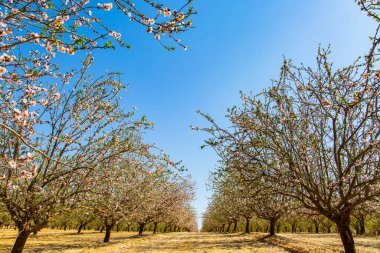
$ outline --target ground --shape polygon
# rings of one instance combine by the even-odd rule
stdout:
[[[339,253],[342,249],[338,235],[334,234],[280,234],[275,237],[266,237],[266,235],[261,233],[254,233],[250,235],[240,234],[184,233],[170,233],[153,235],[149,233],[141,237],[136,236],[136,232],[113,232],[111,235],[111,242],[108,244],[102,243],[104,234],[92,231],[85,231],[79,235],[74,231],[67,231],[44,229],[36,236],[31,236],[28,240],[24,252],[36,252],[87,253],[120,253],[124,252],[129,253],[137,253],[141,252],[154,253],[194,252],[201,253],[246,253],[250,252],[271,253],[290,252],[301,253],[305,252],[322,253]],[[358,253],[380,252],[380,237],[355,237]],[[4,229],[0,231],[0,253],[10,252],[16,235],[16,230]]]

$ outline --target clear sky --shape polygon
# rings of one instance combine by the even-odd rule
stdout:
[[[122,33],[122,37],[133,46],[131,50],[124,49],[101,51],[95,53],[95,64],[94,71],[101,72],[105,69],[124,72],[123,81],[129,85],[129,92],[123,102],[126,107],[137,106],[139,114],[145,115],[155,123],[155,128],[145,139],[164,149],[175,160],[183,160],[183,164],[188,168],[197,184],[195,207],[200,215],[206,207],[209,194],[206,189],[206,181],[217,160],[216,156],[211,149],[200,150],[206,135],[192,131],[189,125],[204,126],[208,124],[195,112],[199,109],[212,115],[217,121],[225,124],[224,117],[227,108],[239,103],[239,91],[258,91],[270,85],[270,79],[278,77],[283,55],[297,63],[313,64],[318,46],[326,46],[330,44],[333,51],[332,58],[338,67],[352,62],[356,57],[364,54],[369,44],[369,37],[374,30],[374,23],[362,13],[352,0],[274,0],[270,1],[246,0],[195,0],[194,5],[198,13],[193,19],[194,28],[180,38],[189,47],[188,51],[167,52],[145,31],[116,15],[109,15],[105,17],[114,28]],[[181,1],[168,0],[172,5]]]

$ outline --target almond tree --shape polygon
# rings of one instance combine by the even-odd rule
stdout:
[[[132,220],[138,223],[139,228],[138,231],[139,235],[142,235],[144,230],[145,225],[151,222],[156,223],[165,217],[166,212],[171,209],[179,211],[184,206],[188,207],[188,205],[193,198],[193,184],[189,178],[183,178],[172,169],[173,163],[162,163],[160,160],[155,166],[155,170],[148,174],[149,181],[145,183],[136,196],[135,206],[135,210]]]
[[[89,0],[45,1],[31,1],[8,0],[0,2],[0,62],[0,82],[1,86],[0,107],[0,128],[5,131],[10,131],[15,110],[19,110],[19,106],[11,99],[16,96],[26,100],[32,95],[49,92],[51,96],[58,96],[53,85],[45,85],[45,81],[50,83],[59,82],[68,83],[73,75],[68,66],[58,66],[56,58],[62,54],[72,55],[79,51],[87,51],[99,48],[115,48],[115,43],[123,47],[130,47],[121,37],[120,33],[112,29],[112,24],[108,24],[101,18],[106,14],[112,15],[118,13],[126,18],[120,22],[130,22],[138,24],[169,50],[174,50],[176,45],[186,49],[177,36],[191,27],[190,16],[195,13],[190,5],[192,0],[185,1],[175,9],[155,1],[145,0],[135,4],[128,0],[118,0],[106,3],[93,2]],[[30,107],[34,106],[34,102],[30,104],[25,104],[23,109],[26,113]],[[49,96],[40,102],[45,105],[51,102]],[[166,34],[168,39],[162,43],[160,37]],[[12,136],[23,139],[23,132]],[[28,127],[33,131],[34,124],[29,122]],[[38,83],[43,83],[38,88],[34,85]]]
[[[155,191],[159,197],[155,202],[152,211],[152,220],[154,227],[153,233],[156,233],[158,224],[162,222],[169,221],[174,225],[176,225],[179,227],[185,227],[184,224],[188,225],[189,220],[189,216],[191,212],[191,208],[190,204],[193,199],[194,195],[194,186],[192,182],[190,177],[182,177],[178,174],[174,174],[170,179],[170,181],[162,183],[163,184],[156,185]]]
[[[72,212],[73,216],[73,220],[77,227],[77,234],[81,234],[82,229],[83,229],[90,224],[95,221],[97,217],[96,218],[95,214],[86,209],[81,207],[78,207]]]
[[[260,165],[243,168],[234,167],[237,173],[247,173],[247,168],[254,176],[279,185],[278,193],[297,199],[306,208],[324,215],[337,225],[346,253],[356,252],[350,225],[350,218],[353,211],[357,206],[375,199],[380,195],[379,151],[379,72],[374,65],[378,58],[379,26],[372,39],[373,43],[367,55],[347,67],[336,69],[328,59],[329,50],[318,50],[317,68],[298,67],[286,60],[283,65],[280,77],[271,87],[259,94],[242,94],[242,105],[229,110],[228,118],[234,127],[226,130],[217,125],[210,116],[204,115],[213,125],[205,130],[213,136],[206,142],[218,151],[241,157],[245,163]],[[357,1],[367,13],[378,22],[379,3],[375,1]],[[272,157],[269,161],[268,154]]]
[[[54,64],[52,58],[58,53],[73,55],[80,50],[89,50],[99,48],[114,48],[114,42],[125,47],[131,47],[122,40],[120,33],[112,29],[112,24],[108,24],[101,18],[107,14],[112,15],[119,13],[126,18],[118,21],[137,23],[161,43],[160,37],[167,35],[169,44],[174,44],[186,48],[176,36],[190,28],[191,24],[190,16],[195,13],[190,5],[193,0],[185,0],[176,10],[151,0],[144,0],[137,4],[127,0],[118,0],[105,3],[94,2],[89,0],[45,1],[31,1],[8,0],[0,2],[0,36],[1,40],[0,51],[8,53],[1,56],[0,65],[0,77],[7,82],[23,84],[28,81],[45,76],[57,75],[58,66]],[[174,50],[175,46],[167,46],[163,44],[167,50]]]
[[[180,227],[189,232],[194,232],[198,230],[197,223],[197,216],[195,211],[191,205],[189,204],[191,203],[186,203],[188,204],[183,205],[178,208],[177,215],[179,218],[178,223],[177,223],[179,228]]]
[[[260,190],[254,187],[255,183],[254,182],[252,187],[248,187],[237,177],[226,167],[222,163],[218,170],[212,174],[211,182],[214,192],[214,197],[209,208],[215,212],[213,215],[213,219],[221,222],[222,228],[222,233],[224,230],[224,226],[238,216],[242,217],[246,220],[245,232],[250,234],[250,223],[255,214],[255,209],[257,194]],[[230,209],[230,203],[233,203],[234,207]],[[236,224],[237,226],[237,220],[235,220]]]
[[[275,190],[276,186],[269,182],[265,182],[265,180],[259,180],[250,177],[250,174],[239,174],[239,176],[234,176],[230,167],[224,169],[221,167],[218,174],[212,178],[215,189],[215,196],[212,203],[212,208],[217,210],[218,218],[222,220],[222,226],[224,231],[224,226],[227,220],[230,228],[231,223],[235,217],[234,214],[238,214],[246,219],[246,233],[250,233],[250,220],[255,216],[261,219],[269,221],[270,227],[270,234],[272,237],[275,233],[276,224],[280,218],[284,216],[291,206],[292,202],[290,198],[279,194]],[[241,168],[236,159],[239,159],[234,156],[234,161],[229,163]],[[234,208],[230,209],[228,201],[234,204]],[[244,167],[249,166],[246,163]]]
[[[123,219],[131,217],[133,213],[137,211],[134,207],[135,203],[138,200],[135,195],[140,193],[139,187],[149,182],[147,175],[148,171],[144,161],[141,156],[129,153],[127,153],[100,165],[100,169],[93,174],[89,184],[92,188],[84,194],[85,203],[84,206],[99,217],[103,224],[106,230],[104,242],[109,242],[112,229],[116,225],[120,223]],[[139,149],[145,149],[147,148],[140,145]],[[140,144],[133,144],[137,147]]]
[[[279,192],[300,201],[304,207],[322,214],[336,223],[346,252],[355,252],[354,242],[350,228],[350,216],[355,207],[380,196],[380,179],[378,167],[379,157],[379,126],[378,115],[379,85],[378,71],[372,69],[368,73],[365,65],[357,63],[346,68],[333,71],[332,66],[327,60],[328,51],[320,50],[317,59],[317,71],[304,67],[296,67],[285,61],[279,80],[271,88],[256,96],[242,96],[243,104],[241,108],[234,108],[228,116],[235,127],[236,132],[230,133],[214,124],[212,128],[205,129],[215,137],[208,142],[220,149],[222,145],[232,152],[240,154],[249,162],[262,165],[248,167],[254,176],[261,177],[274,184],[279,183]],[[266,159],[268,154],[272,156],[271,160]],[[242,171],[237,167],[236,172]]]
[[[127,112],[119,108],[119,95],[123,88],[118,79],[118,75],[110,73],[95,79],[87,78],[85,74],[89,66],[86,60],[83,69],[77,73],[76,82],[70,84],[72,88],[68,89],[66,83],[48,85],[48,89],[41,88],[37,83],[32,86],[27,86],[28,96],[24,95],[22,91],[15,89],[10,98],[15,105],[8,109],[12,114],[12,118],[3,118],[5,126],[1,132],[1,159],[0,172],[2,176],[0,183],[0,197],[18,228],[19,232],[12,252],[21,252],[31,231],[37,231],[47,226],[49,219],[60,206],[75,203],[75,196],[82,191],[90,174],[101,164],[114,156],[130,150],[128,136],[133,136],[145,123],[141,120],[136,121],[131,119],[133,112]],[[114,135],[125,136],[118,144],[121,148],[113,152]]]
[[[354,228],[357,230],[357,234],[362,235],[366,234],[366,226],[365,224],[367,219],[370,215],[371,214],[376,212],[376,211],[379,207],[377,201],[374,201],[370,202],[366,202],[361,204],[356,207],[352,213],[352,215],[355,219],[355,221],[354,225],[358,225]]]

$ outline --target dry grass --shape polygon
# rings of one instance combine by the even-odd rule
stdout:
[[[296,253],[301,253],[305,252],[312,253],[338,253],[343,252],[343,247],[340,238],[338,234],[280,234],[275,237],[269,238],[264,239],[263,241],[270,244],[286,249],[291,252]],[[357,253],[369,253],[380,252],[380,237],[354,237]]]
[[[44,229],[36,236],[31,236],[28,240],[25,248],[25,252],[42,252],[87,253],[136,253],[142,252],[155,253],[193,252],[206,253],[245,253],[252,252],[269,253],[290,252],[305,253],[303,252],[318,253],[331,253],[340,252],[342,249],[338,235],[333,234],[329,235],[323,234],[280,234],[279,236],[268,238],[265,234],[255,233],[250,235],[232,234],[188,233],[174,233],[153,235],[149,233],[146,236],[138,237],[135,232],[113,232],[111,235],[111,242],[108,244],[102,243],[104,233],[90,231],[86,231],[82,234],[78,235],[73,231],[67,231]],[[380,252],[380,238],[373,237],[363,238],[355,238],[357,246],[358,252],[368,253],[369,252]],[[16,230],[0,230],[0,253],[10,252],[16,235]]]
[[[76,253],[119,253],[123,252],[132,253],[136,252],[163,253],[185,252],[216,253],[238,252],[245,253],[251,252],[274,253],[287,252],[284,250],[258,241],[259,236],[245,235],[233,234],[235,235],[224,235],[204,233],[174,233],[153,235],[149,233],[145,236],[140,237],[136,236],[136,232],[131,233],[127,232],[113,232],[111,235],[111,242],[108,244],[102,243],[104,233],[85,231],[80,235],[75,234],[75,231],[65,231],[45,229],[40,232],[37,236],[30,236],[25,247],[25,252],[53,252]],[[16,230],[2,230],[0,233],[0,253],[10,252],[16,235]]]

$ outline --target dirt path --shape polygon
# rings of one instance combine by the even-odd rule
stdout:
[[[342,247],[338,234],[280,234],[274,237],[266,237],[266,234],[260,233],[253,233],[249,235],[243,234],[224,234],[202,233],[168,233],[155,235],[148,233],[144,236],[136,236],[136,232],[112,232],[111,237],[111,241],[107,244],[102,242],[104,233],[92,231],[85,231],[79,235],[74,231],[68,231],[45,229],[36,236],[31,236],[28,240],[24,252],[34,253],[38,252],[51,253],[55,252],[66,253],[175,253],[252,253],[282,253],[286,252],[297,253],[338,253],[342,251]],[[356,237],[355,240],[357,249],[359,253],[371,253],[376,252],[380,253],[380,237]],[[0,253],[10,252],[17,233],[15,230],[7,229],[9,230],[0,230]]]
[[[198,233],[172,233],[168,234],[151,235],[121,242],[112,245],[96,247],[97,248],[81,249],[73,250],[73,249],[61,251],[67,253],[79,253],[112,252],[116,253],[123,252],[130,253],[134,252],[138,253],[142,252],[153,253],[196,252],[197,253],[246,253],[250,252],[275,253],[281,253],[289,251],[261,242],[256,238],[252,237],[252,235],[227,235]]]
[[[249,253],[253,252],[268,253],[283,253],[288,251],[275,246],[259,241],[260,235],[221,234],[203,233],[173,233],[153,235],[149,234],[145,236],[139,237],[134,233],[129,233],[125,232],[117,233],[116,232],[111,235],[111,242],[107,244],[101,242],[104,235],[98,232],[85,232],[80,235],[73,233],[75,231],[43,230],[38,236],[29,238],[24,252],[40,252],[85,253],[140,253],[144,252],[151,253],[172,253],[176,252],[189,253]],[[0,232],[0,244],[6,247],[0,247],[0,253],[9,252],[14,241],[15,231],[10,231],[5,235]]]

